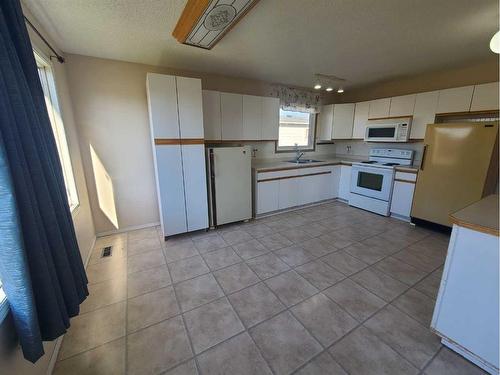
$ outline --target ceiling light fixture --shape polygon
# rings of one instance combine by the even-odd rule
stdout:
[[[490,49],[495,53],[500,54],[500,31],[499,31],[494,34],[490,41]]]
[[[337,93],[343,93],[344,91],[344,89],[342,88],[338,88]]]
[[[326,91],[329,92],[333,91],[333,88],[332,87],[328,87],[327,86]]]
[[[345,84],[346,80],[340,77],[332,75],[318,74],[314,74],[314,89],[319,90],[324,87],[327,92],[333,92],[335,87],[340,87],[339,89],[343,91],[342,86]],[[342,92],[338,91],[336,92]]]
[[[321,84],[317,83],[316,83],[314,87],[314,89],[318,90],[322,88]]]

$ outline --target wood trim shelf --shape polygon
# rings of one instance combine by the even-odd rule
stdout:
[[[275,139],[271,140],[205,140],[204,143],[207,144],[222,144],[241,143],[248,143],[267,142],[275,142],[278,140],[273,140]]]
[[[257,180],[258,184],[260,182],[268,182],[272,181],[288,179],[305,177],[312,176],[320,175],[331,174],[331,171],[328,171],[324,172],[320,172],[307,174],[292,176],[287,176],[272,178],[267,179]]]
[[[204,144],[206,140],[202,139],[189,138],[171,139],[159,138],[155,138],[154,141],[155,145],[187,145]]]
[[[369,121],[374,120],[384,120],[389,119],[406,118],[412,118],[413,120],[413,115],[406,115],[404,116],[396,116],[386,117],[372,118],[368,118]]]
[[[416,184],[416,181],[409,180],[403,179],[394,179],[395,183],[396,181],[399,182],[408,183],[412,184]]]
[[[173,36],[181,43],[185,42],[192,29],[196,24],[212,0],[188,0],[186,5],[172,33],[172,37]]]

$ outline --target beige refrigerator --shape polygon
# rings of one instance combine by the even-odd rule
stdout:
[[[450,227],[449,214],[455,212],[491,193],[497,189],[498,177],[498,121],[484,122],[475,122],[430,124],[426,128],[421,166],[418,174],[411,215],[414,222],[418,222],[418,219]]]

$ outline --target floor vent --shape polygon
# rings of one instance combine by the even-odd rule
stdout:
[[[112,246],[106,246],[108,247],[104,247],[101,254],[101,258],[110,257],[112,254]]]

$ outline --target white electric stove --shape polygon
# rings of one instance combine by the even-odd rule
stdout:
[[[350,191],[349,205],[364,209],[381,215],[388,216],[390,211],[390,206],[396,166],[407,166],[412,165],[413,161],[414,151],[402,149],[385,149],[378,148],[370,150],[368,161],[358,162],[352,163]]]

